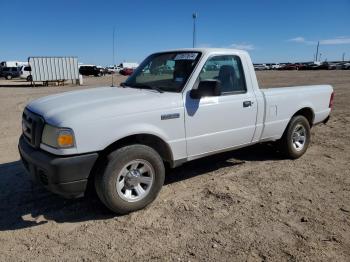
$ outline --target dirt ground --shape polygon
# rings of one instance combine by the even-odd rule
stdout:
[[[12,81],[10,88],[8,81],[0,80],[0,261],[20,261],[24,260],[47,261],[65,261],[69,260],[96,261],[154,260],[165,261],[350,261],[350,71],[297,71],[275,72],[258,72],[259,84],[265,87],[311,84],[332,84],[335,89],[335,108],[328,124],[312,128],[312,143],[304,157],[294,161],[284,159],[268,145],[260,145],[191,162],[169,172],[165,185],[156,201],[144,210],[124,216],[113,216],[94,195],[77,200],[65,200],[46,191],[30,181],[22,168],[17,150],[17,143],[21,130],[21,114],[24,107],[30,100],[49,94],[101,85],[111,85],[111,76],[100,78],[86,78],[84,87],[42,87],[32,88],[24,87],[22,82]],[[123,81],[121,77],[117,77],[117,82]]]

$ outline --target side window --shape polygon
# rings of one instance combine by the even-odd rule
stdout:
[[[222,94],[237,93],[242,93],[246,92],[246,85],[241,61],[238,56],[230,55],[224,55],[220,56],[215,56],[208,59],[201,71],[199,75],[199,81],[213,79],[221,81],[221,88]]]

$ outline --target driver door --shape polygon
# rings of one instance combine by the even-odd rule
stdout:
[[[251,143],[255,131],[256,123],[257,105],[254,93],[250,88],[247,88],[242,65],[240,58],[234,55],[220,55],[209,58],[202,69],[196,82],[197,83],[202,80],[214,79],[221,82],[221,88],[222,92],[221,96],[207,97],[203,97],[200,99],[192,99],[187,91],[185,99],[185,125],[187,144],[187,153],[189,158],[196,158],[196,156],[209,154],[218,151],[236,147]]]

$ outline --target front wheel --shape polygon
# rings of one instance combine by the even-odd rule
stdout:
[[[281,148],[284,154],[288,157],[294,159],[301,157],[306,151],[310,142],[311,135],[310,130],[310,125],[307,119],[303,116],[299,115],[300,116],[294,116],[291,120],[287,127],[286,131],[281,139]]]
[[[103,172],[98,173],[95,178],[95,185],[96,191],[100,199],[109,209],[118,214],[126,214],[144,208],[156,198],[164,182],[165,174],[165,169],[162,159],[156,151],[150,147],[143,145],[131,145],[119,149],[111,153],[107,158],[107,164]]]

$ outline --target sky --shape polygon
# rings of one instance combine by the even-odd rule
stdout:
[[[1,32],[0,37],[0,61],[16,60],[25,62],[29,56],[78,56],[80,63],[104,65],[118,64],[123,61],[132,62],[140,62],[150,53],[163,50],[192,47],[193,11],[198,14],[196,21],[196,47],[215,47],[245,49],[250,53],[254,62],[282,62],[313,61],[317,43],[320,40],[321,60],[341,60],[344,52],[346,60],[350,60],[350,0],[280,0],[254,0],[235,1],[231,0],[157,0],[107,1],[73,0],[45,1],[35,0],[27,1],[12,0],[1,2],[0,9]],[[113,28],[115,28],[115,57],[113,60]]]

